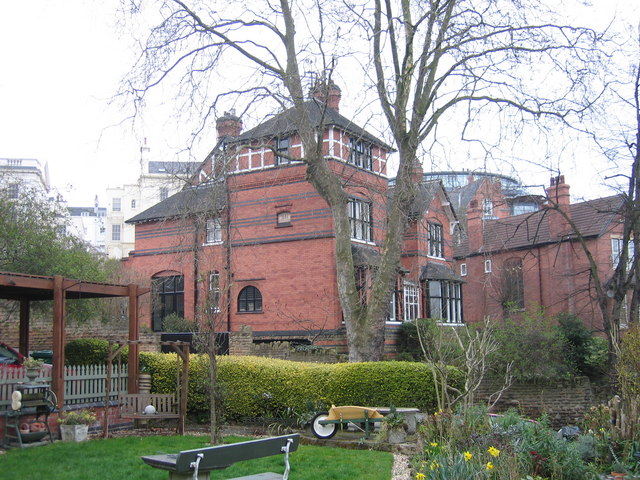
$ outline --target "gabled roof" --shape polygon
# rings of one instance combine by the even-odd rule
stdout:
[[[467,238],[455,251],[454,256],[458,258],[474,254],[495,252],[536,247],[545,244],[575,239],[575,234],[559,238],[552,238],[549,227],[549,222],[556,212],[546,208],[535,212],[500,219],[483,221],[483,245],[480,251],[470,251]],[[598,237],[606,233],[613,225],[621,211],[624,199],[623,195],[615,195],[577,203],[570,205],[570,217],[583,237]]]
[[[226,197],[224,194],[224,184],[218,183],[210,183],[208,184],[203,184],[193,187],[188,187],[182,190],[133,217],[125,222],[132,224],[154,221],[165,220],[171,218],[181,217],[209,212],[217,212],[226,206]]]
[[[449,205],[444,205],[444,208],[450,218],[451,222],[457,220],[456,213],[452,207],[448,194],[444,188],[441,180],[437,179],[436,180],[422,181],[418,186],[418,191],[410,212],[409,211],[409,216],[413,218],[421,217],[429,208],[436,196],[440,195],[444,203],[449,203]],[[395,188],[395,183],[389,190],[390,195],[393,195]]]
[[[323,120],[325,126],[336,126],[350,133],[354,134],[358,137],[385,148],[391,152],[395,149],[351,121],[332,108],[325,107],[322,103],[316,100],[309,100],[304,103],[303,106],[309,119],[314,127],[319,127]],[[291,134],[297,131],[296,123],[295,119],[296,113],[294,108],[290,108],[276,115],[257,126],[228,141],[228,143],[246,142],[251,140],[269,138]]]

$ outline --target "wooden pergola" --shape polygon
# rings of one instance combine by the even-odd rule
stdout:
[[[138,359],[139,347],[137,342],[139,335],[138,298],[151,290],[147,288],[142,288],[135,284],[121,285],[103,283],[85,282],[58,276],[49,277],[6,272],[0,272],[0,299],[20,301],[19,350],[24,356],[29,354],[30,306],[31,301],[53,301],[53,326],[52,330],[53,346],[52,389],[57,397],[58,407],[62,408],[64,404],[64,361],[66,301],[76,299],[120,297],[129,297],[129,316],[128,333],[131,343],[128,355],[129,364],[128,391],[132,393],[138,393]]]

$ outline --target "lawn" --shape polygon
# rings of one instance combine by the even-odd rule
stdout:
[[[175,453],[184,450],[209,446],[207,436],[150,436],[92,440],[81,443],[57,442],[50,445],[21,449],[13,449],[0,456],[0,470],[3,478],[27,478],[45,480],[84,480],[91,478],[120,480],[124,478],[131,480],[159,480],[168,478],[168,472],[149,467],[141,461],[140,456],[167,453]],[[387,452],[360,450],[348,450],[336,448],[301,445],[291,456],[290,480],[350,480],[357,478],[372,480],[391,480],[393,455]],[[284,471],[283,455],[238,463],[224,470],[214,472],[212,476],[214,480],[231,478],[269,471],[280,473]],[[229,437],[228,442],[247,440],[239,437]]]

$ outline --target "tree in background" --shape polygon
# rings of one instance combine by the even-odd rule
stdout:
[[[104,282],[113,281],[117,273],[118,263],[107,259],[91,249],[91,247],[76,237],[66,233],[66,211],[60,203],[47,199],[36,189],[24,187],[19,189],[17,197],[10,190],[9,182],[0,182],[0,270],[27,274],[48,276],[59,275],[85,281]],[[74,302],[67,307],[72,318],[83,320],[95,314],[95,302],[86,301]]]
[[[166,0],[122,0],[131,12],[160,14],[144,43],[140,59],[123,85],[122,96],[138,109],[151,98],[156,86],[175,86],[176,111],[190,113],[198,118],[191,139],[204,133],[222,103],[232,104],[244,113],[259,114],[263,105],[294,109],[296,128],[302,140],[308,179],[331,208],[336,238],[336,260],[338,291],[345,321],[350,361],[381,360],[384,343],[384,327],[393,284],[398,272],[404,236],[422,172],[422,154],[430,161],[432,150],[441,141],[438,126],[458,126],[463,139],[471,139],[490,151],[502,140],[501,127],[488,138],[482,135],[483,117],[516,130],[526,121],[537,123],[546,118],[568,123],[592,102],[584,93],[596,73],[598,36],[590,30],[563,24],[541,1],[479,0],[382,1],[337,2],[280,0],[241,4],[233,2]],[[362,81],[362,92],[374,92],[364,100],[381,107],[385,118],[379,129],[390,134],[399,153],[398,171],[385,222],[386,235],[381,250],[381,260],[364,303],[355,283],[348,213],[347,180],[335,174],[323,156],[322,139],[325,124],[313,125],[303,108],[307,93],[319,80],[328,86],[338,75],[337,64],[346,82]]]

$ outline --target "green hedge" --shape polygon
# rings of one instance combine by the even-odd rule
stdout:
[[[230,419],[245,417],[274,416],[287,410],[302,412],[308,409],[309,403],[316,405],[347,405],[414,407],[433,412],[436,408],[435,396],[431,374],[426,365],[414,362],[381,362],[326,364],[295,362],[258,357],[224,356],[218,358],[218,381],[224,401],[225,416]],[[176,379],[177,362],[175,354],[141,353],[141,368],[153,375],[152,391],[156,393],[171,393],[177,390]],[[208,357],[194,354],[190,358],[190,372],[188,401],[190,413],[207,412],[209,403],[206,385],[208,380]],[[462,375],[456,379],[462,384]]]
[[[78,339],[70,341],[65,345],[65,364],[70,365],[97,365],[106,364],[108,359],[108,347],[109,343],[107,340],[91,338],[85,339]],[[128,347],[125,347],[121,353],[122,363],[125,364],[128,362]]]

